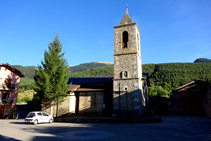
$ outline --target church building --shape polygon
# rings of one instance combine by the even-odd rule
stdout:
[[[58,107],[57,116],[65,115],[86,115],[109,116],[127,116],[138,117],[147,115],[148,107],[148,88],[149,82],[147,77],[147,73],[142,73],[141,57],[140,50],[140,32],[136,23],[133,22],[128,13],[128,9],[126,7],[126,11],[124,16],[118,25],[114,27],[114,75],[108,76],[83,77],[81,78],[69,78],[68,84],[72,83],[72,85],[68,92],[68,96],[67,96],[65,101],[60,105]],[[57,108],[56,106],[51,106],[53,107],[44,110],[50,114],[55,117]]]

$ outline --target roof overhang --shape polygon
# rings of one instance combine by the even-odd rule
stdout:
[[[0,64],[0,68],[2,66],[6,68],[12,72],[16,73],[19,77],[25,77],[25,75],[15,68],[7,63],[2,63],[4,64]]]

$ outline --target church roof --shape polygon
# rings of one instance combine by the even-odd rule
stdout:
[[[114,76],[112,75],[108,75],[106,76],[96,76],[86,77],[70,78],[69,79],[67,84],[70,85],[68,84],[72,83],[71,88],[70,87],[69,91],[74,91],[78,89],[83,84],[98,83],[113,83]],[[142,78],[143,80],[147,80],[148,82],[148,73],[142,73]],[[148,84],[149,86],[149,81]]]
[[[132,24],[133,22],[128,13],[128,9],[126,7],[126,11],[124,16],[120,22],[118,26],[121,25]]]
[[[77,85],[79,85],[89,83],[96,83],[109,82],[113,82],[113,77],[114,79],[113,75],[109,75],[107,76],[98,76],[84,77],[73,78],[69,78],[68,83],[66,84],[70,84],[72,81],[72,84]]]

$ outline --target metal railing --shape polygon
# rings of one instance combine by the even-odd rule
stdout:
[[[9,99],[3,99],[1,100],[0,101],[0,105],[11,105],[13,102],[13,100]]]

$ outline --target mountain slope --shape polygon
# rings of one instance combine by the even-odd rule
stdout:
[[[104,66],[113,65],[113,63],[103,62],[92,62],[90,63],[85,63],[75,66],[71,66],[69,69],[71,74],[72,73],[80,71],[84,71],[90,69]]]
[[[200,80],[205,81],[207,77],[208,79],[209,77],[211,81],[211,63],[167,63],[163,64],[146,64],[142,65],[142,72],[144,73],[148,73],[149,78],[150,82],[151,85],[155,85],[162,86],[165,82],[174,87],[182,85],[193,80]],[[73,77],[81,77],[98,76],[109,75],[113,75],[113,65],[104,64],[96,63],[87,63],[79,65],[80,67],[76,66],[72,71],[81,70],[85,70],[83,71],[78,71],[70,74],[72,78]],[[15,65],[16,66],[13,66],[28,76],[24,78],[21,78],[20,88],[23,87],[28,89],[33,81],[34,71],[34,69],[30,69],[26,67]],[[101,66],[102,67],[97,67],[97,66]]]
[[[27,78],[32,79],[33,79],[35,71],[35,69],[32,69],[32,67],[27,68],[29,67],[24,67],[20,65],[13,65],[13,67],[14,67],[23,73]]]
[[[197,59],[193,62],[196,63],[211,63],[211,60],[209,59],[204,58],[201,58]]]
[[[211,77],[211,63],[167,63],[165,64],[146,64],[142,65],[142,72],[144,73],[148,73],[148,75],[151,85],[163,85],[164,83],[165,82],[169,84],[173,87],[179,86],[184,84],[193,80],[200,80],[205,81],[206,79]],[[90,69],[89,70],[72,73],[71,72],[71,77],[81,77],[98,76],[109,75],[113,75],[113,65],[109,65],[111,66],[106,66]]]

